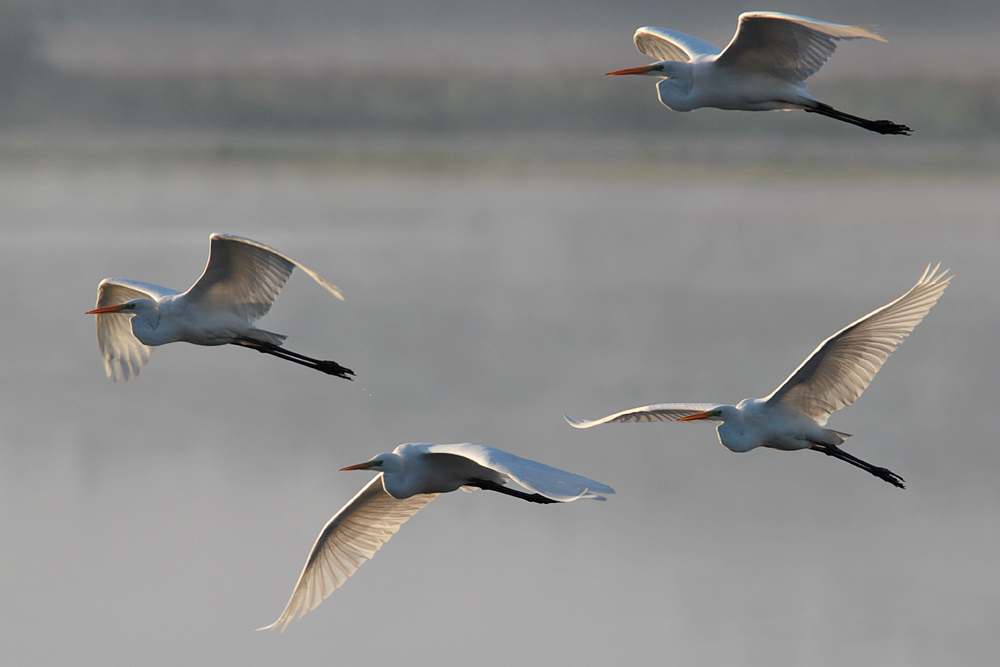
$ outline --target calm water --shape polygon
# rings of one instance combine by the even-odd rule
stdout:
[[[993,181],[746,182],[366,177],[265,169],[38,167],[0,170],[0,262],[3,356],[0,366],[0,663],[11,665],[487,664],[880,665],[990,664],[1000,651],[1000,508],[996,332],[1000,329],[1000,192]],[[735,401],[770,393],[824,337],[904,292],[936,260],[954,269],[954,284],[855,406],[833,416],[830,427],[856,434],[848,450],[907,478],[905,492],[840,462],[810,452],[730,454],[705,425],[614,425],[576,432],[560,416],[597,417],[624,408],[664,401]],[[289,349],[338,361],[359,372],[353,384],[242,350],[173,345],[158,349],[137,380],[115,384],[104,378],[89,310],[99,279],[115,275],[185,289],[201,271],[212,231],[243,234],[283,250],[341,286],[348,300],[340,304],[297,272],[261,326],[288,335]],[[539,507],[487,493],[445,495],[416,517],[341,589],[283,634],[252,632],[278,617],[318,530],[370,477],[336,471],[403,442],[463,442],[474,440],[599,479],[618,489],[610,501]]]

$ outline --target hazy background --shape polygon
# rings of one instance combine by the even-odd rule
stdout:
[[[848,112],[910,124],[914,137],[884,137],[808,114],[671,113],[658,104],[652,82],[604,80],[604,72],[645,62],[629,39],[639,24],[671,26],[724,45],[743,6],[716,3],[710,11],[669,2],[570,3],[66,2],[0,5],[0,281],[0,337],[0,663],[14,665],[562,664],[805,665],[991,665],[1000,650],[1000,507],[995,333],[1000,325],[1000,187],[998,7],[993,3],[814,2],[763,6],[833,21],[879,25],[889,44],[847,42],[810,85],[811,93]],[[833,416],[830,427],[856,434],[846,448],[907,478],[904,492],[839,461],[812,453],[728,452],[704,424],[613,425],[577,432],[562,421],[662,401],[735,401],[771,392],[826,336],[903,293],[936,260],[955,270],[954,284],[855,406]],[[371,477],[337,470],[403,443],[472,440],[598,479],[619,491],[607,501],[540,507],[490,493],[448,494],[419,514],[342,588],[283,634],[252,632],[279,615],[320,527]],[[261,327],[289,335],[289,349],[340,362],[359,373],[353,384],[243,350],[174,345],[158,348],[138,379],[116,384],[104,377],[89,310],[100,278],[116,276],[184,289],[201,273],[212,231],[237,233],[268,243],[323,274],[345,291],[341,304],[297,271]]]

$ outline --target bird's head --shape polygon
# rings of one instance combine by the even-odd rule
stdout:
[[[136,308],[136,304],[134,300],[129,302],[103,307],[88,311],[84,314],[102,314],[120,312],[125,314],[134,313]]]
[[[380,472],[393,472],[399,469],[401,464],[399,456],[393,453],[382,453],[365,462],[353,465],[342,468],[341,471],[364,470],[370,470]]]
[[[639,75],[654,76],[660,78],[671,78],[679,75],[679,70],[688,64],[674,61],[660,61],[646,66],[628,68],[607,73],[607,76],[632,75]]]
[[[150,299],[144,298],[131,300],[123,303],[94,309],[84,314],[93,315],[112,313],[120,313],[128,315],[137,315],[147,313],[157,308],[157,301]]]
[[[678,421],[682,422],[700,420],[725,421],[724,409],[722,407],[698,413],[679,418]]]

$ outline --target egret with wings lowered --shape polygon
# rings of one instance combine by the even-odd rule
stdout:
[[[209,260],[201,277],[184,293],[164,287],[130,280],[106,279],[99,284],[96,308],[86,313],[96,315],[98,341],[108,377],[116,381],[138,375],[140,368],[146,364],[153,346],[179,341],[208,346],[232,344],[246,347],[349,380],[354,372],[332,361],[314,359],[283,348],[282,343],[286,336],[258,329],[253,324],[267,313],[294,268],[298,267],[338,299],[344,300],[340,290],[317,273],[277,251],[255,241],[232,235],[212,234]]]
[[[605,500],[603,494],[615,494],[612,488],[599,482],[494,448],[473,443],[451,444],[411,444],[398,445],[394,451],[377,455],[367,462],[346,467],[341,470],[369,470],[381,473],[373,479],[328,522],[317,538],[286,607],[276,621],[259,630],[284,629],[298,613],[299,618],[317,606],[347,579],[397,532],[402,524],[439,495],[457,490],[485,489],[540,504],[566,503],[579,499]],[[505,485],[511,480],[531,492],[518,491]]]

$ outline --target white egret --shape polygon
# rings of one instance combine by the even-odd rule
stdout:
[[[341,585],[393,535],[410,517],[440,494],[462,489],[470,491],[476,488],[494,491],[535,503],[562,503],[584,498],[604,500],[603,494],[615,494],[613,489],[601,483],[490,447],[471,443],[445,445],[435,444],[402,444],[390,453],[379,454],[367,462],[346,467],[341,470],[369,470],[382,472],[372,480],[326,524],[313,546],[286,608],[274,623],[261,629],[285,628],[298,612],[299,618],[315,607]],[[526,493],[503,486],[509,479],[534,493]]]
[[[586,428],[605,423],[708,420],[720,422],[717,431],[720,442],[733,452],[745,452],[758,447],[766,447],[786,451],[812,449],[848,462],[900,488],[905,488],[901,477],[884,468],[873,466],[845,452],[839,447],[850,434],[824,428],[830,414],[853,403],[864,391],[893,350],[897,348],[936,303],[951,279],[946,270],[938,274],[939,265],[932,270],[929,266],[915,286],[899,298],[858,320],[824,341],[778,388],[767,397],[742,400],[737,406],[699,403],[672,403],[652,405],[626,410],[598,420],[588,421],[565,416],[566,420],[575,428]]]
[[[853,124],[881,134],[909,135],[911,128],[886,120],[870,120],[839,111],[807,94],[805,80],[819,70],[835,51],[837,41],[863,38],[886,41],[873,31],[861,27],[835,24],[787,14],[757,11],[740,14],[736,33],[724,51],[707,42],[680,32],[656,27],[640,27],[634,35],[634,42],[640,52],[658,61],[650,65],[619,70],[607,75],[647,75],[661,78],[657,85],[658,97],[662,104],[675,111],[687,111],[707,107],[720,109],[757,111],[801,109]]]
[[[180,341],[209,346],[232,344],[243,346],[349,380],[354,372],[332,361],[318,360],[281,348],[286,336],[258,329],[252,324],[267,313],[294,268],[298,267],[337,298],[343,300],[340,290],[320,275],[277,251],[255,241],[231,235],[211,234],[209,260],[201,277],[184,293],[160,286],[130,280],[106,279],[99,284],[96,308],[86,313],[96,315],[97,335],[107,375],[116,381],[138,375],[140,368],[148,362],[152,346]]]

